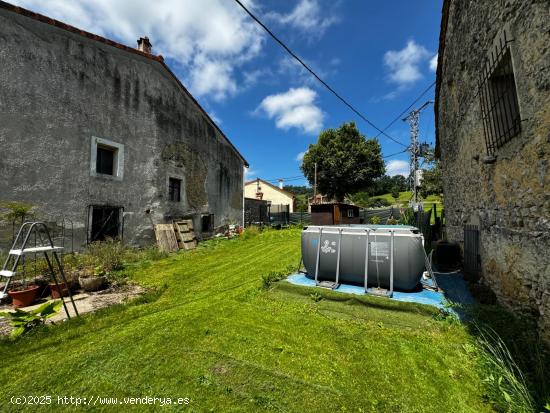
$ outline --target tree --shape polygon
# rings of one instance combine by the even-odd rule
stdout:
[[[384,164],[381,154],[380,144],[374,139],[366,139],[358,130],[354,122],[342,124],[338,129],[328,129],[320,133],[317,144],[311,144],[304,157],[301,169],[310,183],[314,184],[315,164],[317,162],[317,180],[318,192],[326,195],[330,198],[334,198],[338,201],[343,201],[346,194],[353,193],[372,185],[374,179],[381,176],[384,172]]]
[[[399,188],[397,186],[393,186],[391,192],[391,196],[397,201],[400,195],[399,192]]]
[[[369,201],[370,201],[368,192],[361,191],[353,194],[348,195],[348,198],[353,204],[363,208],[365,208],[369,207]]]
[[[424,198],[431,194],[440,195],[443,193],[443,187],[441,173],[441,168],[438,161],[434,161],[434,164],[431,169],[424,169],[422,177],[422,184],[420,190],[420,195]]]
[[[431,194],[440,195],[443,193],[443,188],[440,163],[438,159],[435,158],[435,152],[433,147],[429,147],[423,154],[425,164],[431,168],[422,168],[422,180],[420,190],[420,195],[424,198]]]

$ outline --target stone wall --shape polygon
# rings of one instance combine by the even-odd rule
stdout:
[[[0,176],[0,201],[26,202],[37,206],[38,217],[58,221],[64,216],[74,223],[77,246],[85,243],[89,221],[88,205],[110,205],[124,207],[124,241],[133,244],[145,244],[154,241],[152,224],[166,222],[173,218],[192,216],[200,230],[200,214],[214,214],[215,224],[241,223],[243,210],[243,169],[245,161],[161,62],[19,14],[0,7]],[[121,181],[92,175],[91,143],[95,136],[124,145],[124,169]],[[182,179],[182,202],[168,201],[168,177]]]
[[[533,316],[537,321],[541,335],[550,342],[550,101],[550,15],[548,2],[531,0],[501,1],[484,0],[473,2],[447,0],[448,22],[440,46],[436,116],[438,124],[438,146],[443,169],[445,207],[448,239],[463,244],[465,224],[475,224],[480,226],[482,279],[496,294],[500,302],[512,309]],[[495,163],[486,163],[485,137],[478,93],[481,69],[494,40],[504,30],[509,30],[512,39],[510,46],[521,117],[521,133],[496,151]]]

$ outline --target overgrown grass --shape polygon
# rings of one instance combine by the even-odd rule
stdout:
[[[466,349],[476,343],[469,331],[459,323],[436,319],[437,311],[431,307],[374,297],[355,297],[326,290],[315,291],[276,280],[296,266],[299,258],[299,230],[264,231],[253,236],[227,240],[209,240],[193,251],[180,252],[158,261],[146,259],[126,265],[125,273],[134,280],[153,289],[149,297],[129,305],[121,305],[57,326],[49,327],[16,341],[1,341],[0,402],[9,411],[58,411],[59,405],[9,405],[9,397],[33,394],[116,397],[130,396],[190,397],[189,411],[265,411],[450,412],[490,412],[496,406],[488,401],[482,383],[485,371],[482,363]],[[124,406],[124,410],[137,411],[156,410],[151,406]],[[94,410],[114,410],[104,406],[95,406]],[[182,411],[172,405],[166,411]]]

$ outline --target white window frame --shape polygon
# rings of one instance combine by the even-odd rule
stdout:
[[[122,181],[123,177],[125,155],[124,152],[124,145],[110,140],[94,136],[92,136],[91,143],[90,170],[90,176]],[[113,150],[114,154],[113,165],[113,175],[98,173],[96,169],[97,153],[97,148],[99,145]]]

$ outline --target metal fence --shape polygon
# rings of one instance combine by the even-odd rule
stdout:
[[[56,246],[63,247],[62,254],[75,252],[74,233],[74,226],[71,219],[64,217],[58,219],[52,218],[38,219],[46,224],[52,240]],[[4,221],[0,222],[0,253],[7,253],[12,246],[18,231],[23,222],[37,220],[32,218],[26,219],[16,219],[8,221]],[[41,231],[34,233],[29,241],[29,245],[35,246],[40,245],[45,241],[40,238]]]
[[[245,199],[244,222],[244,226],[251,226],[253,225],[260,226],[268,225],[273,226],[286,226],[290,225],[290,206],[282,204],[269,204],[265,201],[249,199]]]

